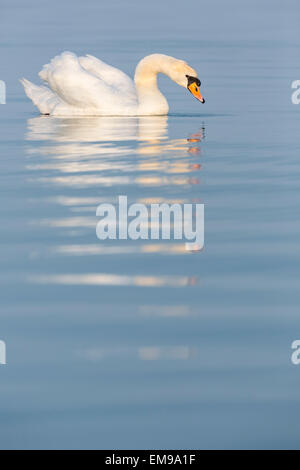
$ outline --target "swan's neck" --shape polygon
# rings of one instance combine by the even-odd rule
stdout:
[[[167,100],[157,87],[157,74],[162,73],[168,76],[173,80],[176,81],[175,73],[176,71],[176,63],[183,62],[171,57],[160,54],[154,54],[148,56],[141,60],[137,66],[134,79],[138,96],[139,104],[139,110],[138,114],[144,114],[145,115],[149,114],[164,115],[168,113],[169,108]]]

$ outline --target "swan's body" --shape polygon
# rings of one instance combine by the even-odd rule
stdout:
[[[70,52],[65,52],[55,57],[49,64],[45,65],[39,75],[41,79],[45,82],[45,86],[37,86],[25,79],[21,80],[27,95],[39,109],[42,114],[48,114],[56,116],[74,116],[87,115],[91,116],[104,115],[128,116],[147,115],[164,115],[168,113],[169,107],[166,99],[157,87],[157,74],[162,73],[167,75],[180,86],[187,87],[201,102],[205,102],[198,90],[200,82],[194,69],[185,62],[163,54],[153,54],[142,59],[137,66],[133,83],[131,78],[121,71],[92,56],[78,57]]]

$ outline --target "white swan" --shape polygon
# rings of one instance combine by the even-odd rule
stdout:
[[[167,100],[159,90],[157,84],[157,74],[162,73],[168,76],[179,85],[188,89],[200,102],[205,103],[204,99],[199,91],[200,82],[194,69],[185,62],[163,54],[154,54],[147,56],[138,63],[135,73],[134,82],[123,72],[111,66],[92,56],[78,57],[70,52],[65,52],[51,60],[50,64],[45,65],[39,75],[42,80],[46,82],[46,86],[38,86],[25,79],[21,80],[27,95],[39,109],[42,114],[48,114],[56,116],[105,115],[126,116],[149,115],[167,115],[169,108]]]

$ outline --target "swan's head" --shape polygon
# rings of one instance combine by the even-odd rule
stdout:
[[[200,85],[201,87],[201,82],[197,77],[189,76],[191,75],[186,75],[187,81],[187,88],[201,103],[205,103],[205,100],[199,90]]]
[[[199,90],[200,85],[201,87],[201,82],[197,76],[197,72],[184,61],[180,60],[176,60],[172,69],[170,76],[177,84],[186,88],[202,103],[206,103],[202,95]]]
[[[135,74],[135,82],[139,96],[139,100],[143,102],[142,110],[146,114],[154,113],[159,114],[163,114],[168,112],[168,105],[166,100],[157,88],[157,75],[160,73],[167,75],[173,81],[191,92],[200,102],[204,103],[205,101],[199,90],[201,84],[196,71],[183,60],[177,59],[173,57],[161,54],[152,54],[142,59],[137,66]],[[158,101],[160,101],[160,107],[156,106]],[[147,106],[145,104],[147,100]]]

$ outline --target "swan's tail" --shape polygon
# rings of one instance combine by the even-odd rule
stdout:
[[[54,108],[59,102],[57,97],[48,87],[44,86],[38,86],[24,78],[20,80],[20,81],[24,87],[25,93],[32,101],[42,114],[51,114]]]

